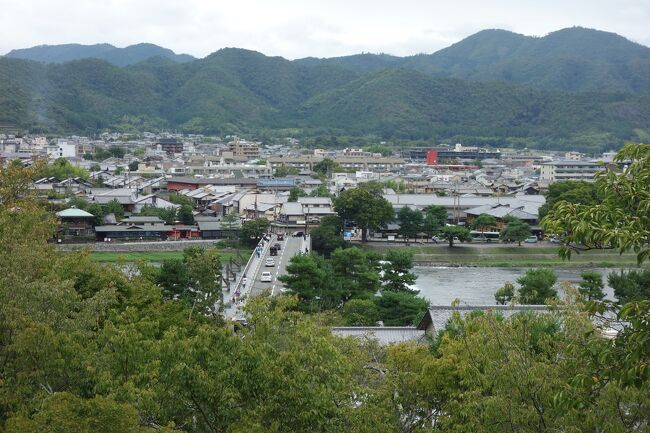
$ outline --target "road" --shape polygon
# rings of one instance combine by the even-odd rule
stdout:
[[[253,270],[249,273],[253,278],[248,277],[248,284],[252,284],[250,295],[254,296],[259,294],[265,290],[270,290],[272,295],[278,294],[283,285],[278,279],[279,276],[286,274],[286,269],[291,257],[305,251],[302,246],[304,241],[302,237],[285,236],[283,241],[278,242],[274,234],[270,244],[280,243],[281,248],[277,256],[270,256],[269,249],[266,249],[257,268]],[[260,282],[262,272],[272,272],[272,282]],[[265,264],[266,258],[273,258],[275,263],[274,266],[267,267]]]
[[[284,241],[277,241],[277,235],[272,235],[271,241],[264,243],[260,257],[254,252],[245,274],[238,281],[239,283],[240,297],[236,298],[234,293],[226,298],[233,301],[231,306],[225,310],[225,316],[234,318],[243,316],[242,308],[246,298],[258,295],[264,291],[269,290],[272,296],[281,293],[283,286],[278,277],[286,273],[286,268],[291,258],[300,253],[304,253],[306,248],[310,248],[310,238],[304,239],[300,237],[285,236]],[[282,248],[278,252],[277,256],[270,256],[269,246],[279,242]],[[260,282],[262,272],[271,272],[272,276],[271,282]],[[265,260],[270,257],[274,259],[274,266],[265,267]]]

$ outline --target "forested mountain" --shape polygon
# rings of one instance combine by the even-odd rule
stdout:
[[[468,80],[439,77],[433,69],[422,72],[404,65],[396,67],[398,57],[363,55],[330,62],[312,60],[292,61],[242,49],[226,48],[196,61],[181,63],[160,57],[154,57],[134,65],[119,67],[99,59],[86,59],[57,64],[46,64],[20,59],[0,58],[0,124],[16,125],[17,129],[50,132],[92,132],[102,129],[134,130],[170,128],[199,133],[238,133],[272,129],[298,128],[304,134],[324,134],[373,135],[385,138],[452,140],[500,145],[507,144],[563,148],[568,147],[597,151],[618,145],[628,140],[645,141],[650,137],[650,92],[570,92],[550,91],[495,81],[483,82],[466,73]],[[513,52],[522,50],[520,42],[529,40],[521,35],[509,40],[510,33],[487,31],[492,41],[482,51],[476,43],[450,47],[447,59],[453,58],[451,49],[460,50],[477,65],[493,62],[495,58],[511,58]],[[376,60],[393,65],[387,68],[375,68]],[[464,69],[459,66],[454,74],[462,75]],[[348,67],[356,62],[358,71]],[[641,54],[647,48],[636,46]]]
[[[607,92],[650,92],[650,48],[632,42],[616,34],[576,27],[561,30],[540,38],[525,36],[502,30],[483,30],[449,47],[433,53],[400,58],[383,55],[366,54],[326,59],[301,59],[296,62],[307,65],[333,64],[361,73],[397,66],[413,69],[434,77],[455,78],[482,81],[501,81],[524,85],[543,90],[580,92],[584,91]]]
[[[89,45],[73,44],[51,45],[42,45],[24,49],[11,50],[5,57],[32,60],[45,63],[62,63],[70,61],[91,58],[101,59],[118,66],[124,66],[137,63],[153,57],[163,57],[178,62],[186,62],[194,60],[192,56],[185,54],[176,54],[170,50],[153,44],[142,43],[120,48],[107,44],[99,44]]]

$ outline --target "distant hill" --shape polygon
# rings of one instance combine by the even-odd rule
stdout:
[[[57,64],[45,64],[20,59],[0,58],[0,124],[14,124],[25,130],[55,132],[93,132],[107,128],[127,131],[172,128],[187,132],[224,134],[293,128],[312,134],[370,135],[387,138],[430,139],[454,139],[500,145],[504,143],[560,149],[570,147],[598,151],[650,134],[650,94],[549,92],[505,83],[469,81],[434,77],[413,69],[393,67],[364,73],[353,72],[349,68],[325,63],[311,66],[246,50],[229,48],[220,50],[204,59],[181,63],[158,57],[125,67],[118,67],[102,60],[87,59]]]
[[[561,30],[540,38],[525,36],[503,30],[483,30],[449,47],[431,54],[424,54],[402,58],[368,54],[326,59],[300,59],[295,62],[306,65],[337,65],[358,73],[365,73],[391,67],[399,67],[413,69],[437,78],[455,78],[477,81],[500,81],[523,85],[542,90],[579,92],[626,92],[635,93],[650,92],[650,48],[632,42],[616,34],[589,29],[575,27]]]
[[[12,50],[5,57],[23,59],[46,63],[62,63],[70,61],[91,58],[101,59],[117,66],[124,66],[138,63],[153,57],[162,57],[180,63],[195,60],[192,56],[185,54],[176,54],[170,50],[153,44],[142,43],[122,48],[118,48],[109,44],[84,45],[78,44],[48,45],[39,45],[31,48]]]
[[[405,59],[400,57],[383,54],[375,54],[365,53],[355,55],[330,58],[318,58],[310,57],[296,60],[293,62],[307,66],[318,66],[331,65],[340,67],[358,73],[366,73],[393,67],[401,67],[404,63]]]

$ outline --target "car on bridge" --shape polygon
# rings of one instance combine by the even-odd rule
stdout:
[[[265,271],[266,272],[262,272],[260,279],[261,282],[271,282],[272,280],[272,276],[271,272]]]
[[[266,258],[265,263],[265,267],[271,267],[275,266],[275,260],[273,258],[269,257],[270,258]]]

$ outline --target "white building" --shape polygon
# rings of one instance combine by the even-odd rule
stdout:
[[[540,182],[548,184],[563,180],[574,180],[593,181],[595,173],[601,168],[594,161],[580,161],[564,160],[545,163],[540,165]]]
[[[56,144],[47,147],[47,153],[48,157],[53,159],[60,158],[72,158],[76,157],[77,153],[77,148],[76,144],[69,143],[65,140],[58,139]]]

